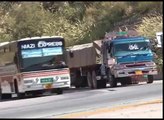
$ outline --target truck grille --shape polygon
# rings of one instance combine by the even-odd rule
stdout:
[[[147,66],[143,63],[141,64],[132,64],[126,65],[127,68],[131,68],[134,67],[132,68],[137,67],[143,67]]]
[[[135,71],[131,71],[133,72],[128,72],[128,74],[135,74]],[[142,71],[143,74],[149,73],[149,71]]]

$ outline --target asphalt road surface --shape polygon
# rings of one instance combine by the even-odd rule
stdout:
[[[124,86],[120,86],[116,88],[112,88],[108,87],[104,89],[101,89],[91,90],[87,88],[65,90],[63,94],[61,95],[54,95],[23,99],[2,101],[0,103],[0,118],[54,118],[52,117],[63,115],[67,113],[71,113],[89,110],[95,109],[103,107],[112,107],[126,104],[133,103],[140,101],[144,101],[151,100],[158,98],[162,98],[162,80],[158,81],[156,81],[152,84],[141,83],[137,85]]]

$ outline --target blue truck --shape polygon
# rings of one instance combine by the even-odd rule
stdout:
[[[129,31],[128,32],[124,32],[116,33],[118,32],[107,33],[104,39],[102,40],[96,40],[91,43],[90,43],[79,45],[72,46],[67,49],[66,56],[67,60],[67,64],[70,70],[71,76],[71,85],[77,87],[85,87],[87,86],[91,88],[91,89],[104,88],[108,85],[106,84],[109,83],[111,87],[116,87],[118,82],[119,83],[123,84],[121,85],[135,84],[139,83],[141,81],[145,81],[148,83],[153,83],[153,75],[156,75],[157,73],[156,65],[154,61],[154,55],[151,49],[151,44],[148,38],[136,36],[135,32]]]
[[[132,84],[136,84],[140,82],[141,81],[147,81],[147,83],[153,83],[153,76],[157,74],[157,67],[154,61],[154,54],[151,49],[151,44],[149,39],[141,36],[136,36],[128,34],[128,32],[123,32],[119,33],[116,33],[108,34],[103,42],[102,47],[103,64],[104,68],[106,71],[104,75],[107,75],[107,79],[110,84],[111,87],[116,87],[118,82],[119,82],[123,85]]]

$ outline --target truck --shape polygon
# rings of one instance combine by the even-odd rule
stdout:
[[[70,86],[70,74],[68,66],[66,65],[65,58],[65,41],[63,37],[61,36],[42,36],[40,37],[36,37],[24,38],[19,40],[8,42],[6,42],[0,43],[0,98],[9,98],[13,97],[22,98],[27,95],[32,94],[32,95],[41,94],[45,92],[50,91],[58,94],[62,94],[64,88],[69,88]]]
[[[74,85],[76,87],[81,87],[88,86],[93,89],[101,88],[105,88],[108,82],[110,85],[110,87],[116,87],[118,82],[122,85],[137,84],[141,81],[145,81],[148,83],[153,83],[153,76],[157,74],[157,67],[154,61],[154,54],[151,49],[151,44],[149,39],[141,36],[138,36],[136,32],[132,30],[120,32],[114,32],[106,33],[104,40],[97,40],[87,44],[78,45],[72,46],[67,49],[67,63],[70,69],[71,77],[71,85]]]
[[[106,87],[106,80],[105,78],[101,78],[101,73],[100,68],[102,63],[101,58],[101,40],[98,40],[91,43],[84,44],[80,45],[71,46],[67,48],[66,57],[67,64],[70,70],[71,81],[71,85],[76,87],[77,88],[82,87],[86,87],[88,86],[93,89]]]
[[[154,55],[155,55],[152,50],[151,44],[149,39],[145,37],[141,36],[139,36],[137,32],[132,30],[127,31],[129,32],[113,33],[107,33],[105,37],[105,39],[103,43],[103,64],[106,66],[108,79],[111,87],[116,87],[118,82],[119,82],[123,85],[132,84],[137,84],[141,81],[147,81],[147,83],[153,83],[154,79],[153,76],[157,74],[157,67],[154,61]]]

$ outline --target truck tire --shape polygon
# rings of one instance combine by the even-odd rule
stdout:
[[[14,84],[15,92],[17,95],[18,100],[19,99],[23,99],[25,97],[25,93],[19,93],[18,84],[16,79],[14,79]]]
[[[124,86],[128,85],[127,80],[121,80],[120,82],[122,86]]]
[[[98,87],[97,81],[96,78],[96,74],[94,70],[92,72],[92,79],[93,85],[93,89],[97,89]]]
[[[81,78],[82,82],[81,83],[81,87],[87,87],[87,76],[82,76]]]
[[[131,85],[133,82],[131,77],[125,77],[126,81],[125,79],[127,85]]]
[[[79,85],[75,85],[75,88],[80,88],[80,86]]]
[[[77,80],[74,86],[77,88],[80,88],[82,83],[81,79],[79,78],[75,79]]]
[[[148,84],[153,83],[154,79],[153,75],[148,75],[148,81],[147,82]]]
[[[87,75],[87,80],[88,86],[89,88],[93,88],[92,77],[90,72],[88,70]]]
[[[110,81],[109,79],[110,87],[113,87],[111,88],[116,87],[117,87],[117,79],[113,76],[115,75],[110,75]]]
[[[57,88],[56,91],[57,95],[62,94],[63,94],[63,89],[61,88]]]
[[[78,82],[76,82],[75,86],[76,88],[85,87],[87,86],[87,77],[85,76],[81,76],[78,78],[76,79],[80,81]]]
[[[100,88],[106,88],[106,79],[102,79],[102,80],[97,81],[97,87]]]
[[[25,93],[18,93],[18,98],[21,99],[25,98]]]

